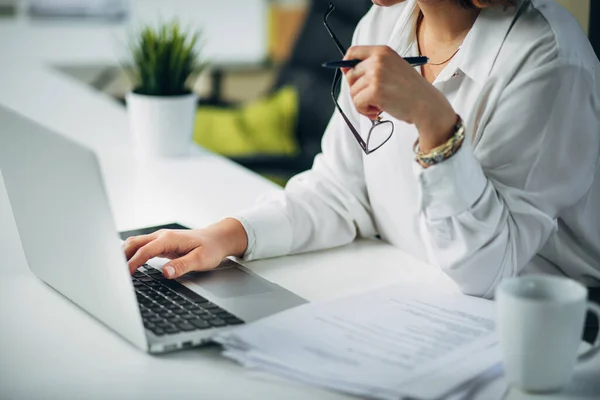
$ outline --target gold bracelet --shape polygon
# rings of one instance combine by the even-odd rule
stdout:
[[[414,145],[415,159],[418,163],[425,167],[439,163],[451,157],[460,149],[465,137],[465,128],[461,118],[457,114],[457,122],[453,129],[453,135],[444,143],[427,152],[420,152],[418,144],[418,138]]]

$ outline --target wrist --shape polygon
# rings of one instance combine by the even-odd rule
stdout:
[[[420,116],[415,123],[417,129],[419,134],[419,147],[422,152],[427,152],[441,145],[450,139],[453,134],[453,129],[456,125],[457,115],[448,103],[447,107],[435,110],[429,107]]]
[[[221,247],[223,258],[230,256],[242,257],[247,250],[248,242],[246,231],[241,222],[233,218],[226,218],[207,228],[206,228],[217,240]]]
[[[457,114],[457,121],[453,129],[453,133],[450,139],[441,145],[434,148],[426,152],[421,152],[419,146],[419,141],[417,140],[414,145],[415,156],[415,160],[424,168],[437,164],[453,156],[461,147],[465,137],[465,129],[461,118]]]

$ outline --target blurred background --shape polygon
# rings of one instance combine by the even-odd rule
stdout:
[[[209,63],[194,84],[193,89],[199,96],[194,128],[194,141],[282,184],[291,176],[310,167],[314,155],[319,152],[321,136],[333,111],[333,104],[329,95],[332,72],[319,67],[322,62],[339,59],[340,55],[323,26],[322,19],[329,0],[0,0],[0,66],[3,56],[43,61],[67,76],[99,91],[125,106],[124,97],[133,87],[122,67],[127,61],[127,42],[140,26],[176,20],[184,27],[201,32],[201,58]],[[344,45],[349,46],[354,27],[371,5],[371,0],[336,0],[336,9],[330,19],[332,27]],[[596,54],[600,54],[600,5],[598,0],[557,0],[574,15],[594,45]]]

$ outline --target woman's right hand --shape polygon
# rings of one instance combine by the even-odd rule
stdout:
[[[131,237],[126,240],[123,246],[128,262],[129,269],[132,274],[149,260],[154,257],[162,257],[172,259],[163,266],[163,274],[168,278],[173,279],[181,276],[190,271],[201,271],[213,269],[219,265],[223,259],[229,256],[242,256],[247,248],[247,236],[242,224],[236,219],[228,218],[207,228],[194,230],[161,230],[151,234]]]

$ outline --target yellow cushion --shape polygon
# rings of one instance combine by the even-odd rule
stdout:
[[[228,156],[246,156],[254,154],[283,155],[295,155],[299,150],[295,135],[295,129],[298,110],[298,97],[297,92],[293,87],[289,86],[281,89],[269,96],[252,102],[238,108],[200,107],[196,114],[194,132],[194,140],[202,146],[215,152]]]

